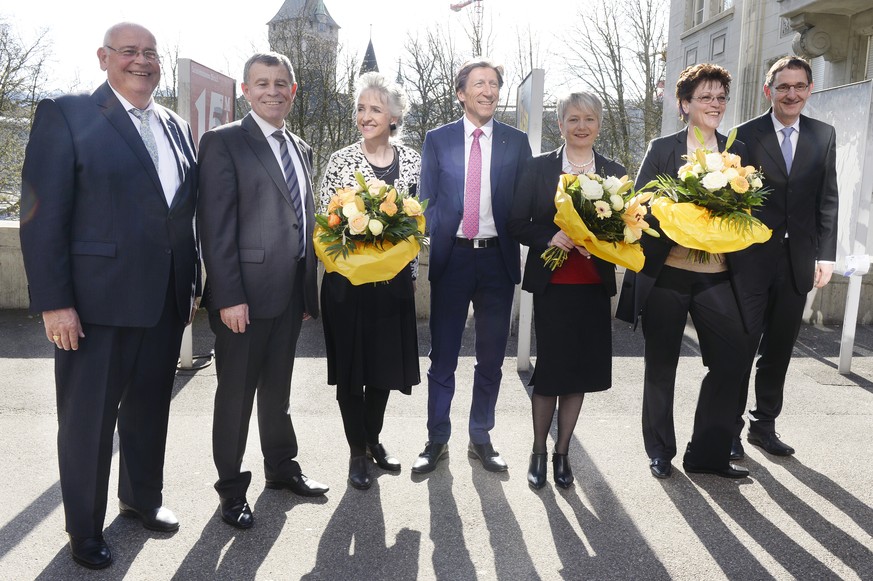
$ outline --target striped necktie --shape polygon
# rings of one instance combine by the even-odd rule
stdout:
[[[289,151],[286,137],[283,130],[278,130],[271,135],[280,143],[280,154],[285,178],[294,210],[296,215],[298,226],[298,237],[300,253],[298,258],[305,257],[305,240],[303,207],[298,178]]]

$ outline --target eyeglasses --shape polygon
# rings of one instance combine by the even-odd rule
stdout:
[[[710,104],[714,101],[717,101],[719,105],[723,105],[727,103],[731,98],[727,96],[721,96],[703,95],[705,96],[692,97],[692,99],[696,100],[701,103],[706,105]]]
[[[787,84],[782,84],[775,87],[774,88],[775,91],[780,94],[785,94],[789,93],[792,88],[798,93],[806,92],[809,88],[811,86],[807,83],[798,83],[793,85]]]
[[[125,59],[132,59],[136,58],[141,54],[148,62],[160,62],[160,57],[156,51],[149,49],[140,51],[130,47],[121,49],[117,49],[108,45],[103,46],[113,51]]]

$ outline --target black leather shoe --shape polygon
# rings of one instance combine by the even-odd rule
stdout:
[[[109,548],[102,535],[94,537],[70,537],[70,546],[73,560],[78,564],[90,569],[102,569],[110,565],[112,561],[112,556]]]
[[[661,458],[653,458],[650,462],[650,471],[655,478],[661,479],[665,479],[670,477],[672,473],[672,466],[669,460]]]
[[[553,474],[555,482],[560,488],[568,488],[573,484],[574,478],[568,459],[567,454],[563,454],[553,453],[552,459],[553,467]]]
[[[220,498],[221,517],[224,522],[236,528],[243,529],[248,529],[252,527],[254,522],[252,511],[245,497],[235,497],[233,498]]]
[[[360,456],[351,456],[349,463],[349,471],[348,482],[355,488],[361,490],[369,489],[371,485],[371,480],[368,473],[368,468],[369,460],[364,454]]]
[[[747,436],[749,443],[760,447],[770,454],[778,456],[788,456],[794,454],[795,450],[790,446],[784,443],[780,440],[779,435],[774,432],[754,432],[750,430]]]
[[[740,439],[739,436],[733,438],[729,459],[732,461],[743,460],[745,456],[744,448]]]
[[[130,506],[119,499],[119,511],[122,516],[130,518],[137,518],[141,520],[145,529],[161,532],[176,532],[179,528],[179,522],[173,513],[168,508],[162,507],[146,510],[141,510]]]
[[[422,474],[432,472],[436,467],[440,460],[448,456],[448,446],[444,443],[436,443],[428,442],[424,450],[415,461],[411,469],[413,473]]]
[[[272,489],[286,489],[301,496],[312,497],[321,496],[329,491],[329,487],[311,479],[302,474],[294,476],[287,480],[266,480],[265,487]]]
[[[735,479],[744,478],[749,476],[749,471],[744,468],[728,463],[727,466],[715,468],[700,466],[696,466],[687,462],[683,462],[683,468],[686,473],[707,474],[711,474],[726,478]]]
[[[546,481],[547,453],[540,454],[532,453],[530,457],[530,463],[527,477],[529,485],[535,489],[540,489],[545,485]]]
[[[479,459],[486,470],[492,472],[502,472],[507,470],[508,466],[500,456],[498,452],[494,450],[491,443],[477,444],[470,442],[468,449],[468,455],[470,458]]]
[[[381,443],[374,446],[368,446],[367,456],[374,460],[377,465],[384,470],[397,472],[401,470],[401,465],[399,460],[388,452]]]

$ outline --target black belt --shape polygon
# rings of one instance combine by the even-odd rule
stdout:
[[[455,245],[466,248],[481,249],[495,247],[499,246],[499,241],[497,237],[493,237],[491,238],[473,239],[459,238],[455,238]]]

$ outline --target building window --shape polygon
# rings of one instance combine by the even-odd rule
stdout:
[[[733,7],[735,1],[731,0],[686,0],[686,30],[695,27]]]
[[[693,5],[692,10],[692,26],[696,26],[702,24],[705,14],[705,0],[692,0]]]
[[[873,79],[873,35],[868,36],[867,51],[867,64],[866,68],[865,79]]]
[[[711,47],[711,54],[712,58],[718,57],[723,55],[725,51],[726,39],[726,33],[720,33],[712,38]]]
[[[697,63],[697,46],[687,49],[685,57],[685,67],[693,65]]]

